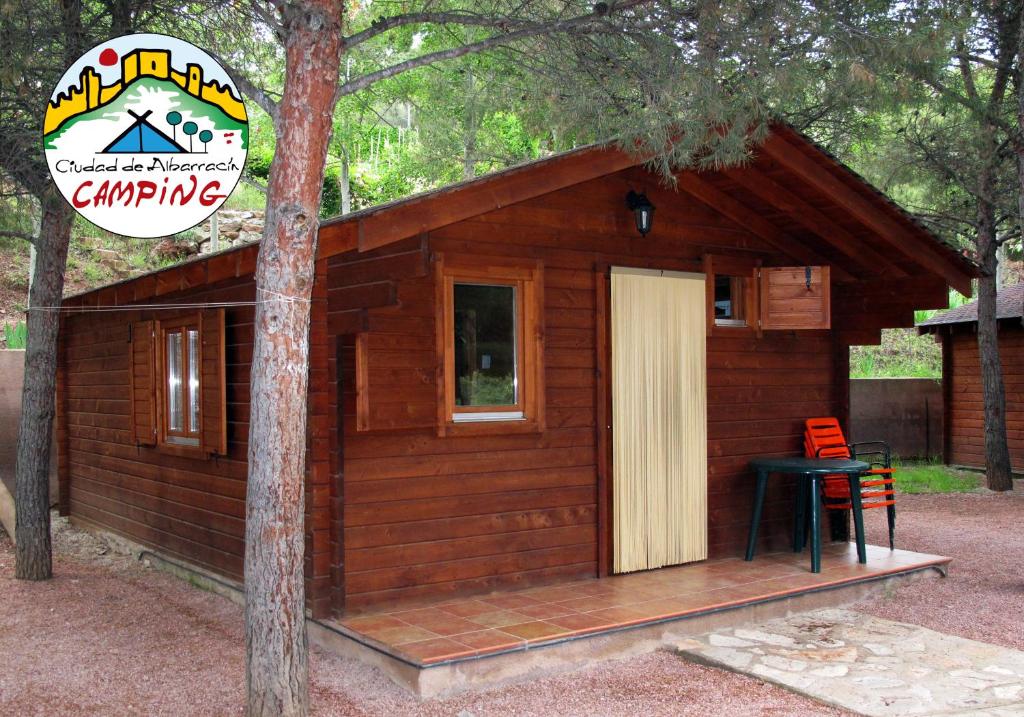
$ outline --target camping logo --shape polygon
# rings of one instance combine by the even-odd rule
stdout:
[[[187,42],[160,34],[135,34],[115,38],[88,51],[65,72],[47,104],[43,129],[45,153],[52,177],[67,201],[86,219],[109,232],[143,238],[166,236],[191,228],[211,215],[225,200],[239,180],[248,149],[248,117],[240,95],[224,69],[205,52]]]

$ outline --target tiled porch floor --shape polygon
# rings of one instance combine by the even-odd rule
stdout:
[[[939,556],[868,546],[868,564],[858,564],[853,544],[823,545],[821,574],[810,573],[808,553],[761,553],[753,562],[730,558],[601,579],[589,579],[487,595],[443,600],[427,606],[376,611],[340,620],[343,632],[390,655],[420,667],[523,649],[576,637],[694,616],[711,611],[781,598],[816,590],[947,564],[950,559]]]

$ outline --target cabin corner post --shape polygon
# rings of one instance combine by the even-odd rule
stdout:
[[[953,454],[952,415],[954,370],[953,359],[953,336],[951,327],[940,327],[942,362],[942,407],[943,411],[942,424],[943,428],[942,437],[942,443],[943,463],[947,465],[952,464]]]
[[[54,439],[56,443],[57,453],[58,507],[59,516],[70,516],[70,488],[69,443],[67,405],[67,362],[66,341],[67,319],[62,313],[58,321],[56,386]]]
[[[328,617],[332,610],[331,541],[331,458],[330,454],[331,432],[328,388],[329,362],[330,357],[327,318],[327,271],[326,260],[320,259],[315,262],[309,333],[309,365],[307,429],[305,559],[307,608],[314,618]]]

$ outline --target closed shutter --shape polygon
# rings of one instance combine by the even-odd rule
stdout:
[[[830,329],[830,274],[828,266],[813,267],[789,267],[761,268],[760,273],[761,296],[760,307],[761,329],[790,329],[795,330]]]
[[[202,347],[201,387],[202,427],[201,439],[203,450],[210,454],[223,455],[227,453],[226,396],[225,357],[225,319],[224,308],[204,310],[201,315],[200,328]]]
[[[156,322],[150,320],[134,322],[131,327],[130,341],[131,369],[129,373],[131,401],[130,412],[131,441],[138,445],[155,445],[157,440],[156,400],[157,378],[155,337],[156,333]]]

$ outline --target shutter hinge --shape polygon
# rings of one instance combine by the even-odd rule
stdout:
[[[811,290],[812,278],[812,270],[810,266],[805,266],[805,280],[807,292]]]

